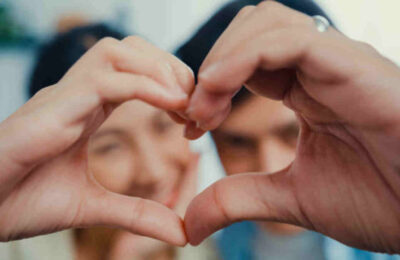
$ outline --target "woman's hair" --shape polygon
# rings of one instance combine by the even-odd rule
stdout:
[[[74,63],[93,45],[102,38],[107,37],[111,37],[119,39],[123,38],[123,34],[103,24],[94,24],[75,28],[67,32],[57,35],[48,42],[39,47],[38,55],[29,83],[28,93],[30,97],[43,88],[57,83]]]
[[[184,62],[191,67],[196,76],[203,61],[214,44],[219,37],[224,31],[239,11],[246,5],[255,5],[261,2],[260,0],[237,0],[226,5],[212,16],[212,18],[207,22],[184,44],[176,51],[177,56]],[[317,4],[310,0],[275,0],[293,9],[311,16],[316,15],[320,15],[330,19]],[[232,100],[232,105],[233,109],[247,99],[252,95],[246,88],[242,88],[235,96]]]

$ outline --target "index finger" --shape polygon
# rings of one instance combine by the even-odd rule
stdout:
[[[216,128],[225,118],[230,105],[231,99],[235,94],[258,70],[271,72],[271,82],[265,82],[266,88],[261,90],[250,89],[264,96],[281,99],[292,80],[287,80],[288,73],[280,73],[282,70],[292,68],[295,64],[305,54],[310,42],[318,32],[313,31],[313,22],[310,17],[272,1],[268,1],[258,6],[233,29],[225,32],[217,42],[216,47],[212,49],[202,66],[198,83],[190,101],[187,111],[188,117],[192,120],[198,122],[198,126],[204,131]],[[197,132],[193,129],[187,132]]]

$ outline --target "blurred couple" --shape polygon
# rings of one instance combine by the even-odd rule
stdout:
[[[286,224],[250,222],[241,222],[233,225],[216,234],[197,247],[176,248],[156,240],[109,228],[79,229],[37,238],[36,247],[28,241],[13,242],[7,259],[69,259],[88,260],[151,259],[158,260],[181,259],[227,259],[231,260],[284,259],[309,259],[313,260],[334,259],[377,259],[384,256],[346,247],[319,234]],[[91,138],[89,148],[89,165],[97,181],[108,190],[129,196],[141,197],[159,202],[173,209],[182,216],[188,204],[197,193],[198,181],[198,163],[201,155],[192,152],[188,141],[182,137],[183,127],[174,123],[167,113],[142,102],[132,101],[118,107]],[[298,130],[295,114],[280,102],[258,97],[242,88],[232,100],[232,112],[222,125],[210,133],[218,152],[219,158],[227,175],[237,174],[243,172],[274,172],[287,166],[294,160]],[[83,25],[56,36],[53,40],[42,47],[33,73],[29,90],[31,96],[45,86],[49,86],[59,81],[66,72],[87,50],[103,37],[124,38],[123,34],[105,25]],[[218,37],[223,32],[239,10],[247,4],[255,4],[260,1],[235,1],[225,6],[197,31],[191,39],[177,50],[176,55],[190,66],[196,74],[202,62]],[[321,9],[311,1],[279,1],[290,7],[310,15],[325,15]]]

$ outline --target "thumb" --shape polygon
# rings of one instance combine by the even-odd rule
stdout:
[[[122,195],[107,191],[103,191],[99,196],[98,192],[94,196],[90,196],[86,203],[79,225],[84,227],[97,226],[105,226],[123,229],[139,235],[151,237],[178,246],[184,246],[186,243],[186,236],[183,227],[182,221],[180,217],[170,209],[159,203],[150,200]]]
[[[243,174],[227,177],[213,184],[195,198],[188,207],[184,220],[186,232],[189,242],[193,245],[198,245],[207,237],[216,231],[236,222],[244,220],[263,220],[274,221],[299,225],[298,220],[301,216],[295,197],[292,192],[288,170],[286,169],[282,171],[271,175],[256,173]]]

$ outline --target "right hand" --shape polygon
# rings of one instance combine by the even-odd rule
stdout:
[[[232,95],[244,85],[253,92],[266,98],[280,100],[296,113],[300,124],[300,132],[294,161],[286,168],[273,174],[264,172],[231,176],[217,182],[196,197],[189,206],[185,218],[185,224],[189,242],[196,245],[216,230],[238,221],[247,220],[262,220],[293,224],[317,231],[353,247],[391,253],[400,252],[400,98],[400,69],[369,46],[346,37],[332,28],[321,34],[316,28],[312,18],[273,1],[263,1],[257,6],[250,6],[243,9],[217,41],[200,68],[199,80],[188,107],[188,118],[197,122],[201,129],[193,129],[193,124],[188,124],[187,137],[196,138],[205,131],[218,127],[229,113]]]
[[[6,241],[38,235],[75,227],[104,226],[118,227],[134,233],[159,239],[177,245],[183,245],[187,242],[180,217],[167,207],[155,202],[116,194],[104,189],[95,180],[88,166],[87,148],[89,138],[117,106],[126,101],[138,99],[160,108],[177,112],[185,108],[187,96],[194,86],[194,79],[192,71],[175,57],[151,45],[138,37],[129,37],[121,41],[109,38],[102,40],[84,55],[66,74],[58,83],[42,90],[0,125],[0,241]]]

